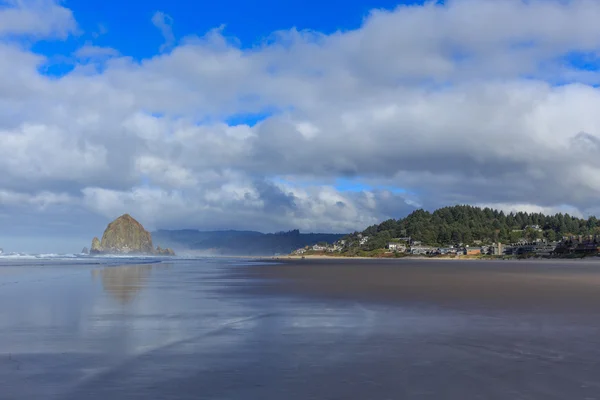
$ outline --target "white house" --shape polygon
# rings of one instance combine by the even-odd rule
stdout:
[[[403,244],[394,242],[390,242],[389,244],[388,242],[388,248],[389,250],[394,251],[405,252],[406,250],[406,246]]]

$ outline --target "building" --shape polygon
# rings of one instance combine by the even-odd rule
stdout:
[[[432,253],[436,250],[435,249],[431,247],[419,246],[412,246],[410,249],[410,253],[414,255],[427,255]]]
[[[529,225],[524,228],[526,229],[530,229],[541,232],[542,230],[542,228],[538,225]]]
[[[467,255],[478,255],[482,254],[482,248],[480,247],[466,247],[465,250],[464,254]]]
[[[535,251],[537,247],[537,243],[522,243],[517,246],[516,250],[516,254],[519,255],[535,253]]]
[[[492,245],[490,249],[491,251],[491,255],[503,255],[504,253],[504,247],[502,243],[498,242],[496,245],[496,243]]]
[[[511,256],[516,254],[516,247],[512,245],[508,245],[503,247],[503,252],[500,254],[504,255]]]
[[[519,242],[506,247],[504,250],[504,254],[509,255],[521,255],[532,254],[538,256],[550,256],[556,254],[557,248],[558,243],[556,242],[534,241],[536,242]]]
[[[541,243],[536,246],[534,250],[534,253],[538,256],[550,256],[554,254],[557,246],[557,242],[553,242],[549,243]]]
[[[436,249],[435,254],[442,255],[456,255],[456,249],[452,248],[447,248],[444,247]]]
[[[312,246],[312,250],[315,251],[324,251],[328,248],[325,246],[323,246],[316,244]]]
[[[405,252],[406,250],[406,246],[403,244],[394,242],[390,242],[389,244],[388,242],[388,249],[392,251]]]

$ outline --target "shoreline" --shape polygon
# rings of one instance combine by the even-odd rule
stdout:
[[[314,255],[299,256],[297,255],[289,255],[287,256],[280,256],[258,257],[259,259],[303,261],[304,260],[342,260],[346,261],[357,260],[390,261],[400,261],[404,260],[411,261],[461,261],[475,262],[473,261],[486,262],[494,261],[501,262],[553,262],[557,261],[562,262],[596,262],[600,263],[600,257],[564,258],[555,257],[543,258],[503,258],[463,256],[457,257],[423,257],[415,256],[393,257],[376,257],[354,256],[350,257],[342,256]]]

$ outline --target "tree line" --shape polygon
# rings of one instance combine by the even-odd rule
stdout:
[[[512,212],[507,214],[502,211],[465,205],[459,205],[439,209],[433,212],[420,209],[401,219],[390,219],[379,224],[370,226],[362,232],[355,232],[345,237],[351,248],[359,242],[359,235],[369,236],[369,240],[363,247],[367,250],[383,248],[394,238],[409,237],[424,244],[442,246],[461,243],[471,245],[477,240],[489,245],[494,242],[513,243],[521,239],[532,241],[539,239],[553,241],[560,240],[563,236],[596,234],[600,234],[600,221],[594,216],[584,219],[560,213],[553,215],[545,215],[541,213]]]

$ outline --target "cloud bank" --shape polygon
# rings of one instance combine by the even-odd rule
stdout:
[[[494,205],[504,209],[563,210],[582,215],[599,212],[600,184],[600,76],[597,69],[600,46],[600,3],[593,1],[458,0],[372,11],[358,29],[325,34],[293,29],[275,32],[262,43],[248,48],[223,36],[221,28],[175,41],[169,16],[157,12],[152,19],[167,41],[155,57],[137,60],[119,51],[87,44],[79,50],[75,69],[61,77],[51,77],[39,71],[50,59],[24,46],[21,38],[61,39],[78,30],[72,12],[56,1],[13,1],[0,5],[0,199],[4,226],[17,222],[20,213],[37,212],[43,225],[44,215],[79,215],[109,219],[129,211],[152,228],[257,229],[265,231],[298,228],[304,231],[352,231],[390,217],[398,218],[418,207],[432,208],[458,203]],[[359,185],[349,189],[339,185],[340,179]]]

